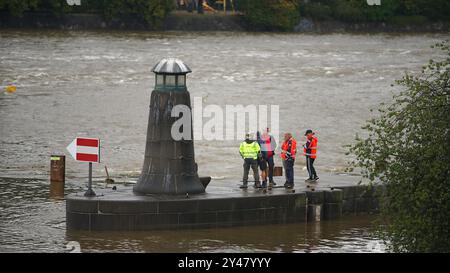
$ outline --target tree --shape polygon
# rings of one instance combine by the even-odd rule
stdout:
[[[13,16],[22,16],[23,12],[29,10],[29,9],[33,9],[37,7],[39,3],[39,0],[0,0],[0,10],[5,9],[9,11]]]
[[[444,53],[444,59],[435,61],[431,60],[418,77],[407,74],[400,80],[395,82],[405,89],[395,96],[392,104],[380,106],[379,116],[368,121],[364,128],[368,137],[356,137],[356,143],[350,146],[350,151],[355,157],[352,166],[361,168],[363,176],[373,181],[378,180],[386,187],[382,198],[381,213],[382,227],[380,232],[392,252],[450,252],[450,95],[450,59],[449,40],[434,45]]]
[[[358,22],[385,21],[389,19],[394,16],[398,6],[398,0],[383,0],[381,5],[368,5],[366,1],[354,0],[338,0],[334,5],[334,16],[338,19],[343,21],[354,22]]]
[[[105,2],[103,12],[105,18],[110,20],[122,17],[133,17],[143,21],[150,26],[154,28],[158,28],[167,15],[174,7],[174,1],[170,0],[112,0]]]
[[[244,17],[248,24],[254,28],[262,30],[270,30],[291,31],[300,20],[299,1],[297,0],[267,0],[263,1],[245,0],[241,0],[239,3],[239,9],[244,13]]]
[[[81,12],[82,13],[91,13],[98,14],[109,21],[115,19],[119,21],[125,19],[133,19],[141,22],[152,28],[157,29],[162,23],[170,11],[174,9],[175,5],[174,0],[83,0],[81,6],[72,6],[68,5],[66,0],[0,0],[0,11],[6,11],[13,16],[20,17],[25,12],[50,12],[56,16],[62,16],[66,14]]]

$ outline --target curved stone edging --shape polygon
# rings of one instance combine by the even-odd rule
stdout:
[[[284,190],[267,194],[251,193],[244,193],[224,195],[205,194],[197,195],[187,198],[180,196],[137,196],[128,191],[118,192],[105,192],[103,196],[93,197],[88,198],[81,195],[69,195],[66,202],[66,220],[67,229],[76,230],[124,230],[181,229],[226,227],[268,224],[280,224],[327,220],[340,218],[343,214],[356,213],[376,213],[378,209],[379,186],[369,189],[365,186],[346,186],[342,187],[313,191],[289,193]]]

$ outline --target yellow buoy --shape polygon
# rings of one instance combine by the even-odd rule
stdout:
[[[6,91],[6,92],[11,93],[12,93],[16,92],[17,88],[15,85],[9,85],[5,87]]]

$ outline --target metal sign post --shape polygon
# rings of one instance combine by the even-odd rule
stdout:
[[[84,196],[89,197],[97,196],[95,195],[97,194],[93,191],[92,186],[92,162],[89,162],[89,173],[88,184],[88,188],[84,195]]]
[[[92,162],[100,163],[100,139],[92,138],[75,138],[72,142],[67,148],[67,149],[75,160],[80,161],[89,162],[89,171],[88,184],[88,188],[84,195],[84,196],[89,197],[97,196],[96,195],[92,188]]]

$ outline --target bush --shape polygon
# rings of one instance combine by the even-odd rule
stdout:
[[[14,16],[20,16],[24,13],[23,12],[28,10],[35,9],[38,5],[40,1],[38,0],[0,0],[0,10],[6,10],[11,14]]]
[[[373,181],[380,180],[386,187],[381,208],[383,223],[381,233],[389,247],[389,250],[396,252],[450,252],[450,169],[450,99],[450,54],[449,43],[446,41],[437,45],[442,51],[442,59],[438,61],[431,60],[419,76],[406,75],[397,83],[405,89],[394,97],[392,104],[380,107],[379,116],[371,120],[363,127],[369,135],[365,138],[357,138],[357,142],[350,147],[350,152],[356,156],[353,166],[361,168],[363,176]]]
[[[395,16],[388,20],[389,23],[394,25],[403,26],[417,25],[421,25],[427,22],[428,20],[425,16],[417,15],[414,15],[410,16]]]
[[[344,0],[339,0],[334,7],[334,16],[336,19],[348,22],[358,22],[365,21],[365,17],[363,11],[362,13],[363,8],[361,4],[365,1],[355,0],[357,1],[353,0],[348,1]]]
[[[104,2],[103,11],[103,16],[108,20],[124,18],[131,17],[146,23],[154,28],[158,28],[166,16],[171,10],[175,8],[174,1],[168,0],[110,0]]]
[[[310,17],[318,20],[325,20],[330,19],[332,18],[332,14],[333,12],[330,6],[319,3],[314,2],[304,5],[304,6],[302,15]]]
[[[27,11],[38,11],[51,12],[55,15],[61,15],[76,12],[81,12],[85,13],[90,12],[100,14],[107,20],[128,18],[132,18],[145,23],[154,28],[158,27],[169,12],[175,8],[175,4],[173,0],[110,0],[106,1],[92,0],[81,0],[81,6],[69,6],[65,0],[0,0],[0,10],[5,10],[14,16],[20,16]]]
[[[382,0],[382,4],[370,6],[363,0],[311,0],[309,1],[302,1],[300,6],[303,16],[309,17],[320,20],[335,19],[348,22],[386,22],[390,20],[395,16],[423,16],[430,20],[437,20],[448,21],[450,12],[450,1],[446,0],[436,0],[431,2],[428,0]],[[423,21],[423,19],[411,17],[412,23]],[[400,19],[395,20],[403,21]]]
[[[269,0],[263,1],[245,0],[241,0],[239,4],[240,9],[244,14],[244,18],[250,26],[259,30],[272,30],[289,31],[293,29],[300,19],[300,14],[297,0]]]
[[[431,20],[441,20],[448,21],[450,17],[449,18],[450,10],[450,1],[446,0],[435,0],[431,1],[427,0],[403,0],[399,2],[399,9],[397,15],[422,15],[426,17]]]
[[[365,14],[366,18],[367,21],[376,22],[385,22],[387,21],[395,15],[399,5],[399,0],[383,0],[381,5],[377,6],[377,5],[372,6],[366,5],[363,8],[363,13]]]
[[[334,13],[336,18],[343,21],[352,22],[385,22],[395,15],[399,5],[399,0],[383,0],[381,5],[377,5],[369,6],[365,1],[357,0],[337,0],[334,7]]]

